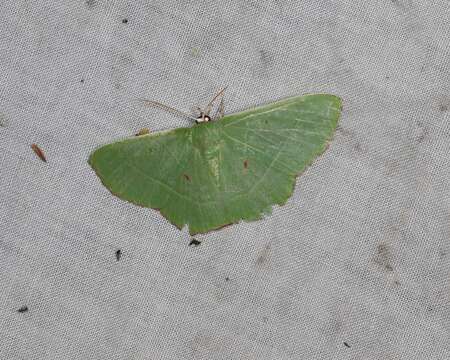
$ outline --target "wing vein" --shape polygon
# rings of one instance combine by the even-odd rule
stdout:
[[[262,150],[237,139],[224,132],[222,133],[231,140],[237,142],[258,152],[267,157],[269,157],[271,156]],[[283,165],[290,171],[295,171],[295,169],[293,169],[287,164],[281,161],[278,162]],[[249,130],[251,129],[246,129]],[[283,144],[284,146],[284,141]]]
[[[195,203],[192,198],[182,194],[175,190],[171,187],[156,179],[147,174],[139,169],[139,168],[132,163],[128,165],[134,170],[140,174],[145,178],[150,180],[162,186],[171,192],[179,196],[180,197],[184,198],[192,203],[196,204]]]

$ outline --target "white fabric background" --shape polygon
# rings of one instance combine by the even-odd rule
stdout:
[[[450,359],[450,3],[445,0],[304,1],[96,0],[14,0],[0,3],[0,238],[0,359]],[[274,208],[273,215],[259,222],[237,224],[196,238],[203,242],[199,247],[188,247],[190,238],[185,228],[181,233],[154,210],[139,208],[113,197],[101,184],[86,162],[93,148],[133,134],[144,126],[154,131],[190,125],[187,120],[141,105],[136,98],[156,99],[188,112],[194,105],[204,105],[216,90],[227,84],[226,112],[230,113],[290,96],[313,92],[329,92],[343,97],[344,107],[340,127],[330,147],[298,181],[294,195],[284,207]],[[35,141],[46,152],[48,164],[41,162],[29,147]],[[124,252],[120,261],[115,258],[117,248]],[[29,312],[16,312],[24,304]]]

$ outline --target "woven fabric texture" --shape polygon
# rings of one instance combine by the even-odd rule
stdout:
[[[0,264],[0,359],[87,359],[112,360],[243,359],[274,360],[321,359],[450,359],[450,3],[446,0],[301,1],[99,0],[14,0],[0,3]],[[295,95],[310,93],[331,93],[342,97],[344,106],[339,128],[328,150],[297,180],[296,191],[285,206],[273,208],[273,214],[258,222],[242,223],[196,237],[202,244],[192,247],[187,229],[179,231],[154,210],[136,207],[109,194],[86,162],[90,152],[98,146],[133,134],[145,126],[154,131],[192,125],[188,120],[143,105],[137,98],[158,100],[186,112],[209,101],[213,93],[226,85],[225,112],[230,113]],[[36,142],[46,154],[47,163],[40,161],[29,146]]]

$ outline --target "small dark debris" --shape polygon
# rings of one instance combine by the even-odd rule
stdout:
[[[127,24],[128,23],[128,19],[124,18],[122,21],[123,24]]]
[[[32,149],[35,153],[43,162],[47,162],[46,158],[43,151],[42,150],[37,144],[32,144],[31,147]]]
[[[343,342],[344,346],[346,346],[348,348],[352,347],[346,342]]]
[[[248,160],[246,160],[242,163],[244,164],[244,168],[247,169],[248,167]]]
[[[84,83],[85,80],[82,78],[80,81],[80,83]]]
[[[17,311],[17,312],[22,313],[24,313],[28,311],[28,307],[27,306],[24,306],[20,307]]]
[[[229,281],[230,279],[231,278],[227,277],[226,276],[225,281]]]
[[[190,242],[189,245],[190,246],[197,246],[201,244],[201,241],[199,241],[193,238]]]
[[[116,259],[118,262],[121,258],[122,252],[119,248],[115,253],[116,257]]]
[[[187,181],[191,181],[191,177],[187,174],[183,174],[183,176]]]

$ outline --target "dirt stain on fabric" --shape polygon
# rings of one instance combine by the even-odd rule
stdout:
[[[267,244],[259,254],[255,262],[256,265],[261,266],[262,266],[268,262],[270,258],[271,245],[269,244]]]
[[[6,116],[0,113],[0,127],[6,127],[7,125]]]
[[[418,135],[417,134],[416,141],[419,145],[420,144],[427,138],[428,134],[428,130],[425,126],[421,121],[418,121],[416,122]]]
[[[193,47],[191,50],[191,55],[194,57],[199,57],[201,53],[200,49],[197,47]]]
[[[338,133],[342,135],[349,144],[354,151],[358,153],[362,153],[366,151],[365,150],[361,143],[357,140],[357,137],[354,131],[343,127],[340,125],[338,125],[336,131]]]
[[[272,53],[267,50],[263,49],[260,49],[258,52],[261,63],[266,67],[270,67],[273,65],[274,61],[274,57]]]
[[[198,333],[190,342],[190,347],[192,351],[195,358],[197,358],[197,353],[202,353],[209,350],[216,350],[214,344],[215,343],[213,338],[205,334]]]
[[[355,151],[359,153],[363,151],[361,144],[358,141],[353,147]]]
[[[342,124],[338,124],[336,128],[336,132],[342,134],[342,135],[348,137],[346,136],[351,136],[353,135],[353,131],[349,130],[341,125]]]
[[[273,68],[274,67],[275,59],[273,53],[265,49],[259,49],[258,51],[257,49],[257,54],[259,62],[260,65],[255,69],[255,75],[262,76],[267,76],[269,72],[269,70]]]
[[[378,243],[376,254],[374,258],[374,262],[378,265],[382,267],[384,269],[389,272],[393,272],[392,259],[392,255],[390,247],[385,243],[380,243],[379,245]]]
[[[97,4],[97,0],[86,0],[85,3],[87,6],[91,8],[96,6]]]
[[[399,9],[403,11],[409,10],[408,9],[408,7],[410,7],[409,1],[401,0],[390,0],[393,5]]]

